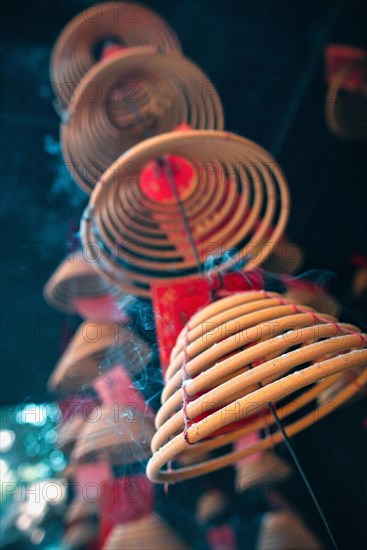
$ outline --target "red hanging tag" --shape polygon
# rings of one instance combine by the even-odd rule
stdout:
[[[87,421],[90,413],[98,406],[98,401],[93,398],[89,398],[77,395],[69,399],[58,402],[58,405],[60,409],[62,418],[62,423],[68,422],[72,422],[76,415],[82,415]]]
[[[235,533],[230,525],[220,525],[212,528],[207,532],[207,536],[210,546],[212,550],[237,550],[237,545]]]
[[[138,411],[149,417],[153,418],[154,414],[152,410],[148,405],[139,391],[133,384],[131,378],[125,368],[121,365],[116,365],[97,378],[94,382],[94,387],[104,405],[111,406],[116,404],[128,407],[133,412]]]
[[[74,299],[74,305],[75,309],[80,316],[87,319],[121,321],[126,320],[127,316],[125,312],[121,311],[114,296],[107,294],[106,295],[86,298],[78,298]]]
[[[231,293],[249,290],[258,290],[263,288],[264,281],[262,271],[257,270],[246,272],[230,272],[222,276],[212,275],[210,280],[199,277],[184,283],[177,283],[173,281],[167,281],[166,284],[152,282],[151,289],[157,336],[162,370],[164,374],[168,366],[171,351],[175,344],[178,335],[189,319],[200,309],[212,301],[212,292],[217,293],[217,297],[221,297]]]
[[[353,65],[346,75],[341,85],[342,89],[351,92],[360,92],[367,95],[367,50],[353,46],[332,44],[327,46],[325,50],[326,68],[326,79],[329,84],[332,83],[339,72],[349,65]]]
[[[106,460],[94,463],[81,465],[77,467],[74,478],[76,497],[78,500],[91,501],[95,502],[100,500],[102,493],[102,485],[112,479],[112,474],[109,463]]]
[[[102,546],[109,534],[115,526],[132,522],[152,513],[154,506],[154,492],[153,485],[144,474],[134,476],[130,476],[118,478],[105,482],[102,487],[102,493],[100,503],[100,512],[101,524],[100,529]]]

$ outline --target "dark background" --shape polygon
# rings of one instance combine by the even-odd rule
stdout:
[[[179,36],[185,53],[204,69],[219,89],[226,115],[226,128],[254,140],[275,154],[288,179],[292,197],[292,209],[288,231],[290,238],[304,248],[306,260],[303,270],[320,269],[331,281],[331,288],[345,305],[345,317],[364,325],[363,304],[353,303],[349,292],[351,276],[350,255],[356,252],[367,253],[367,194],[366,143],[346,143],[333,137],[326,128],[324,117],[325,93],[323,51],[325,43],[332,41],[366,46],[367,11],[363,2],[318,0],[171,0],[163,1],[146,0],[145,4],[156,10],[168,20]],[[86,198],[66,173],[58,153],[58,118],[54,111],[48,72],[50,52],[57,35],[72,16],[91,3],[79,1],[40,1],[7,2],[1,9],[3,46],[2,51],[1,221],[2,227],[1,287],[2,309],[1,332],[2,404],[47,400],[46,381],[70,333],[79,321],[54,312],[42,299],[43,285],[67,253],[70,243],[75,241],[79,220]],[[363,548],[365,500],[362,471],[366,456],[361,442],[364,436],[362,421],[365,410],[360,402],[332,415],[332,425],[328,419],[296,438],[295,442],[312,482],[318,487],[319,495],[343,548]],[[318,521],[306,493],[297,485],[288,489],[317,527]]]

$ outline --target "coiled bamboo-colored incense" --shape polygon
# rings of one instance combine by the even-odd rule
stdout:
[[[74,18],[63,30],[57,40],[52,53],[50,72],[57,101],[61,109],[66,109],[69,103],[74,101],[73,93],[75,88],[84,76],[98,61],[96,57],[95,48],[104,41],[112,41],[129,50],[134,47],[139,46],[152,45],[158,52],[181,52],[181,47],[175,34],[166,22],[154,12],[139,4],[131,2],[106,2],[89,7]]]
[[[301,519],[293,513],[288,511],[267,512],[263,518],[256,548],[258,550],[289,550],[293,549],[300,550],[322,550],[323,547],[319,540],[315,537]]]
[[[61,126],[61,140],[64,159],[75,180],[89,194],[107,169],[115,176],[116,161],[122,153],[148,137],[170,131],[184,123],[195,129],[223,129],[224,124],[223,111],[219,97],[208,76],[192,62],[181,56],[160,54],[148,47],[124,51],[109,58],[92,68],[81,81],[75,92],[74,101],[68,107],[69,118]],[[135,178],[134,165],[132,160],[128,172],[123,175],[127,181]]]
[[[165,279],[190,280],[216,258],[221,258],[221,266],[213,264],[212,273],[243,263],[246,269],[252,269],[264,262],[284,232],[289,212],[289,196],[286,181],[276,162],[266,151],[250,140],[225,132],[203,130],[167,133],[147,140],[126,152],[117,162],[115,174],[109,170],[104,174],[92,195],[81,224],[81,233],[84,246],[95,243],[99,251],[97,267],[126,293],[149,298],[150,284]],[[180,196],[181,205],[172,196],[162,201],[147,195],[141,184],[142,174],[151,161],[157,161],[157,169],[171,170],[171,159],[183,159],[191,165],[194,175],[188,187],[183,181],[177,181],[177,191]],[[199,259],[195,255],[187,230],[187,223],[195,241]],[[135,166],[136,178],[125,178],[130,166]],[[185,210],[186,222],[181,215],[180,205]],[[175,175],[171,174],[175,184]]]
[[[150,550],[185,550],[186,546],[183,542],[166,523],[162,518],[154,514],[152,514],[137,521],[117,526],[113,529],[103,547],[103,550],[137,550],[149,549]]]
[[[61,542],[61,548],[75,549],[79,549],[85,547],[90,544],[98,540],[98,524],[89,520],[84,520],[73,524],[67,528],[65,533]]]
[[[70,505],[67,510],[64,519],[66,524],[70,524],[77,521],[86,520],[94,518],[98,516],[98,503],[94,500],[79,498],[75,498]]]
[[[338,137],[348,140],[362,140],[367,138],[367,55],[366,58],[353,62],[342,68],[335,76],[330,84],[326,100],[325,113],[327,124],[330,130]],[[363,90],[348,91],[343,89],[343,83],[348,77],[350,73],[357,70],[361,72],[365,84]]]
[[[58,429],[57,445],[66,453],[69,454],[74,446],[76,442],[85,423],[85,419],[82,414],[76,414],[61,423]]]
[[[229,296],[211,304],[193,316],[177,339],[166,374],[161,407],[156,416],[156,433],[152,440],[153,455],[147,466],[147,475],[153,482],[169,482],[196,477],[229,465],[256,452],[263,451],[281,442],[283,438],[267,405],[272,404],[288,436],[292,436],[316,422],[363,390],[366,378],[367,350],[367,337],[354,326],[339,322],[334,317],[316,312],[310,308],[295,304],[274,293],[263,291],[250,291]],[[238,440],[241,436],[265,429],[265,438],[239,451],[232,451],[225,455],[177,469],[163,470],[167,464],[187,454],[196,456]],[[354,372],[355,376],[333,395],[333,401],[320,407],[316,399],[347,371]],[[313,411],[303,409],[313,403]]]
[[[150,454],[150,444],[154,429],[152,419],[126,407],[120,407],[116,404],[116,407],[98,407],[95,417],[86,422],[71,455],[71,461],[79,463],[95,462],[102,458],[107,457],[111,465],[124,465],[144,461]]]
[[[48,303],[57,309],[70,314],[78,314],[84,317],[102,321],[115,320],[121,321],[126,316],[120,309],[118,305],[118,298],[114,294],[114,290],[102,276],[93,267],[94,261],[90,261],[84,253],[78,252],[64,260],[45,285],[44,290],[44,296]]]
[[[277,483],[287,478],[291,475],[292,471],[291,467],[281,458],[270,452],[264,452],[253,460],[244,462],[238,461],[235,466],[236,470],[236,488],[238,492],[244,491],[251,487],[254,487],[260,485],[267,485]]]
[[[83,323],[73,337],[71,342],[57,364],[48,382],[49,390],[61,394],[72,394],[81,391],[85,385],[89,386],[93,380],[100,374],[100,367],[107,354],[111,364],[123,363],[132,375],[139,373],[147,363],[150,356],[150,346],[134,333],[132,329],[127,325],[111,322],[88,321]]]

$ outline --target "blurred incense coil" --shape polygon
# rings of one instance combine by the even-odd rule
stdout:
[[[141,5],[130,2],[106,2],[89,7],[71,20],[58,37],[52,53],[50,72],[51,79],[59,108],[64,110],[73,99],[73,91],[83,77],[98,61],[96,47],[110,41],[128,50],[137,46],[151,45],[159,52],[181,52],[181,47],[177,38],[173,31],[163,19],[152,11]]]
[[[152,514],[143,518],[138,521],[116,526],[109,536],[103,547],[103,550],[137,550],[143,549],[156,550],[185,550],[186,546],[183,542],[166,523],[163,519],[156,515]]]
[[[340,138],[348,140],[362,140],[367,138],[367,52],[360,51],[356,48],[342,46],[341,48],[350,52],[351,59],[340,66],[339,70],[335,71],[329,78],[329,87],[326,100],[325,111],[326,121],[330,131]],[[339,48],[335,46],[331,48]]]
[[[46,284],[44,288],[44,297],[49,304],[57,309],[70,314],[77,314],[85,318],[91,318],[95,320],[107,321],[111,320],[120,321],[126,319],[126,315],[118,305],[118,298],[113,294],[113,290],[106,280],[93,267],[94,262],[90,259],[82,252],[78,252],[64,260]]]
[[[151,419],[131,410],[127,407],[117,407],[99,407],[95,419],[86,422],[71,455],[71,461],[79,463],[96,462],[100,459],[107,457],[110,463],[117,466],[131,464],[145,460],[150,454],[150,442],[155,429]]]
[[[265,513],[262,523],[258,538],[257,550],[288,550],[292,549],[303,550],[322,550],[323,547],[319,540],[315,537],[301,519],[296,515],[289,511],[278,511]]]
[[[234,463],[253,454],[275,446],[284,439],[268,406],[271,402],[289,438],[310,426],[362,391],[366,383],[367,337],[354,326],[338,322],[334,317],[317,313],[313,309],[295,304],[274,293],[263,291],[248,291],[224,298],[204,308],[191,318],[179,336],[171,355],[171,362],[166,372],[161,407],[155,419],[157,431],[152,440],[153,455],[147,466],[148,478],[155,482],[172,482],[202,475]],[[255,443],[212,459],[169,471],[163,469],[169,462],[187,454],[194,456],[219,448],[259,430],[264,430],[264,437]],[[354,376],[334,393],[332,403],[320,406],[316,399],[347,372],[353,372]]]
[[[61,548],[75,549],[79,549],[85,547],[89,544],[95,543],[98,539],[98,526],[97,522],[93,522],[89,520],[77,521],[79,522],[74,523],[67,528],[62,540],[61,544]]]
[[[245,491],[249,488],[261,485],[267,485],[277,483],[286,479],[292,474],[292,469],[284,460],[274,454],[275,453],[264,452],[252,460],[240,461],[235,465],[236,471],[236,488],[239,493]]]
[[[96,501],[88,499],[77,498],[72,501],[66,512],[64,519],[66,524],[71,524],[78,521],[92,519],[98,517],[98,505]]]
[[[82,390],[85,385],[90,386],[91,382],[109,365],[115,365],[120,362],[125,366],[132,375],[140,372],[148,362],[151,354],[150,346],[137,335],[133,331],[129,326],[113,322],[105,322],[89,321],[81,324],[55,368],[49,380],[48,385],[50,390],[59,394],[74,394]]]
[[[299,303],[309,306],[321,313],[326,313],[333,316],[337,316],[340,312],[340,306],[337,300],[321,285],[310,281],[299,279],[289,280],[285,278],[285,281],[287,288],[286,292],[284,293],[284,297],[292,302]]]
[[[106,172],[94,191],[84,215],[81,227],[83,244],[87,247],[92,243],[99,249],[97,267],[125,293],[150,298],[150,284],[162,280],[190,281],[201,271],[207,270],[212,274],[235,267],[251,270],[263,263],[283,234],[290,209],[287,183],[280,169],[270,154],[253,142],[231,133],[215,131],[186,131],[168,133],[147,140],[126,152],[117,162],[118,170],[113,174],[110,170]],[[152,188],[142,186],[146,172],[154,165],[161,188],[167,185],[165,198],[155,200]],[[181,179],[174,167],[179,160],[186,165],[191,180]],[[123,177],[132,165],[136,170],[136,178]],[[191,240],[195,241],[196,254]],[[173,186],[177,193],[170,192]],[[186,218],[181,214],[184,209]]]
[[[59,426],[58,431],[57,444],[65,453],[69,454],[74,446],[76,442],[85,423],[85,419],[82,414],[77,414],[63,421]]]
[[[75,91],[74,101],[68,107],[68,116],[61,129],[61,141],[64,160],[73,177],[86,192],[90,193],[103,174],[107,169],[119,179],[119,173],[115,174],[116,161],[122,153],[148,137],[170,131],[185,123],[194,129],[223,129],[224,123],[223,111],[219,97],[209,78],[192,62],[181,56],[160,54],[148,47],[124,51],[109,58],[97,65],[86,74]],[[132,160],[128,171],[125,175],[126,183],[136,179],[135,167]]]

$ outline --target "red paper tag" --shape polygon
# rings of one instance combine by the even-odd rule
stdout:
[[[81,396],[77,395],[72,398],[65,400],[59,402],[58,405],[60,409],[62,417],[62,423],[74,421],[75,416],[82,415],[85,420],[89,420],[88,419],[98,405],[98,401],[93,398],[88,398]]]
[[[111,480],[112,476],[111,470],[108,462],[102,461],[89,464],[84,464],[77,467],[74,479],[76,494],[76,498],[80,500],[85,500],[95,502],[100,500],[103,484]]]
[[[78,298],[74,299],[74,306],[78,314],[82,317],[88,319],[108,321],[110,320],[117,321],[126,320],[127,317],[125,313],[119,309],[115,298],[111,295],[107,294],[107,295],[89,298]]]
[[[111,406],[115,404],[126,406],[133,412],[138,411],[149,417],[154,417],[154,413],[148,405],[139,391],[135,388],[129,375],[122,365],[116,365],[97,378],[94,382],[94,387],[104,405]]]
[[[123,477],[111,480],[103,484],[100,505],[101,529],[101,546],[115,526],[132,522],[152,513],[154,506],[154,492],[153,485],[144,474],[140,475]]]
[[[189,319],[201,308],[211,303],[213,291],[218,293],[218,297],[246,290],[258,290],[263,288],[263,273],[259,270],[245,272],[232,272],[225,274],[220,278],[216,275],[212,276],[210,280],[200,277],[185,283],[177,283],[173,281],[162,283],[152,283],[151,288],[161,366],[164,374],[168,366],[170,354],[178,335]]]
[[[236,537],[234,532],[230,525],[219,525],[221,526],[216,526],[210,529],[207,534],[207,537],[212,550],[236,550],[237,546]]]
[[[351,259],[352,265],[359,268],[367,268],[367,256],[362,254],[354,254]]]
[[[351,92],[359,92],[367,94],[367,74],[366,70],[367,64],[367,51],[353,46],[332,44],[326,47],[325,53],[326,61],[326,79],[329,84],[331,84],[338,73],[347,66],[354,63],[353,67],[346,75],[341,85],[342,89]],[[362,62],[364,59],[365,63]]]

